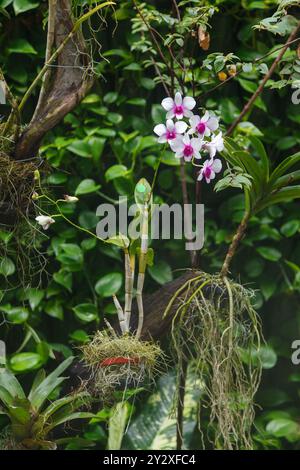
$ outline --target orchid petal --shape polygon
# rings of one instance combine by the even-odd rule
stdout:
[[[178,134],[183,134],[186,130],[188,126],[184,121],[177,121],[175,124],[175,129]]]
[[[174,100],[172,98],[168,97],[164,99],[163,99],[161,103],[162,107],[167,111],[170,111],[174,106]]]
[[[194,98],[188,96],[183,99],[183,104],[184,108],[189,109],[187,110],[191,110],[196,106],[196,102]]]
[[[166,123],[166,127],[169,131],[173,131],[175,126],[173,120],[169,119],[168,119]]]
[[[154,133],[158,135],[159,136],[161,136],[166,133],[166,129],[167,130],[165,125],[163,124],[159,124],[154,127]]]
[[[182,104],[182,97],[180,93],[178,92],[176,92],[174,101],[177,106]]]

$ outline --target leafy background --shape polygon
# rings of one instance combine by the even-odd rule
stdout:
[[[134,186],[142,175],[151,181],[161,152],[152,134],[153,124],[161,122],[160,103],[165,93],[143,51],[143,36],[135,29],[136,14],[130,1],[120,0],[114,18],[108,19],[108,28],[99,34],[102,50],[96,68],[100,76],[92,91],[75,111],[69,114],[44,142],[41,153],[53,169],[46,178],[50,189],[58,197],[65,193],[78,195],[79,203],[67,205],[66,213],[78,224],[93,231],[98,221],[95,213],[98,205],[106,201],[117,201],[119,196],[132,196]],[[115,314],[110,295],[123,290],[122,257],[116,248],[101,245],[62,222],[57,222],[48,233],[37,236],[40,257],[46,261],[42,271],[34,259],[31,280],[24,287],[19,284],[19,270],[13,242],[5,230],[0,230],[0,243],[8,249],[9,256],[0,260],[1,294],[1,338],[6,342],[10,368],[25,385],[30,383],[35,372],[43,366],[50,372],[62,359],[71,355],[102,322],[104,316],[110,317]],[[291,362],[292,342],[300,337],[300,318],[299,299],[300,285],[299,202],[275,205],[252,218],[248,234],[234,263],[233,272],[243,283],[257,290],[256,305],[262,320],[267,344],[263,351],[263,379],[257,398],[257,428],[253,431],[257,448],[299,449],[300,438],[299,387],[300,369]],[[208,52],[197,47],[195,54],[194,74],[198,79],[200,95],[221,82],[219,72],[225,71],[228,63],[239,61],[248,64],[257,57],[265,54],[293,29],[293,24],[279,24],[279,36],[272,34],[272,26],[265,19],[272,15],[279,1],[218,0],[212,4],[220,9],[211,20],[211,44]],[[46,2],[23,0],[0,0],[0,54],[5,74],[17,96],[22,96],[44,60]],[[253,135],[263,140],[273,165],[299,149],[300,137],[299,131],[300,117],[299,106],[292,104],[290,83],[285,83],[285,73],[277,73],[238,131],[244,140]],[[204,186],[202,196],[206,209],[205,246],[201,254],[201,268],[213,273],[220,268],[229,241],[243,213],[243,198],[238,190],[230,189],[215,194],[210,186]],[[168,433],[175,434],[174,423],[168,421],[169,397],[163,394],[174,386],[174,376],[162,377],[154,396],[143,395],[131,405],[132,423],[123,444],[128,448],[164,447]],[[200,105],[213,110],[220,116],[224,129],[229,127],[257,86],[264,70],[246,65],[238,78],[199,99]],[[155,262],[149,271],[145,292],[151,292],[178,275],[176,269],[189,268],[182,241],[154,242]],[[181,200],[178,166],[166,151],[163,156],[156,187],[156,201],[170,204]],[[98,418],[74,431],[80,438],[68,444],[68,448],[88,447],[105,448],[108,439],[107,422],[110,410],[99,410]],[[186,446],[198,447],[196,426],[195,397],[190,396],[186,419]],[[292,63],[287,52],[283,66],[292,67],[295,81],[300,79],[300,65]],[[150,2],[163,13],[170,13],[170,1]],[[191,199],[194,193],[194,177],[191,171],[188,175],[188,185]],[[35,101],[33,96],[30,106],[26,108],[24,118],[29,120]],[[252,30],[253,26],[264,20],[267,31]],[[274,59],[276,52],[263,61],[268,67]],[[6,426],[5,418],[0,416],[0,426]],[[225,56],[232,51],[239,59]],[[165,23],[157,25],[164,34]],[[148,421],[153,424],[150,430],[145,425]]]

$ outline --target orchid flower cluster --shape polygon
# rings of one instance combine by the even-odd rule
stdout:
[[[188,96],[184,97],[177,91],[174,98],[168,97],[162,100],[161,104],[166,112],[166,124],[159,124],[155,126],[154,132],[158,137],[158,143],[168,143],[176,158],[184,158],[185,162],[190,162],[200,168],[198,177],[198,181],[204,180],[208,183],[215,178],[216,174],[221,172],[222,168],[222,163],[220,159],[216,158],[217,153],[224,150],[224,142],[222,132],[216,133],[219,127],[219,120],[207,110],[203,116],[195,115],[192,111],[196,105],[194,98]],[[194,160],[198,161],[202,159],[202,151],[210,157],[202,164],[197,164]]]

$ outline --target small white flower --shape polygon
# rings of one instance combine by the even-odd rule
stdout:
[[[55,223],[55,221],[52,217],[48,216],[40,215],[35,218],[35,220],[39,223],[37,224],[41,225],[44,230],[48,230],[51,224]]]
[[[224,149],[224,141],[223,136],[221,131],[218,135],[213,135],[211,142],[206,142],[204,146],[203,145],[204,149],[208,151],[211,159],[214,158],[217,152],[222,152]]]
[[[167,119],[171,119],[175,117],[180,120],[184,117],[191,117],[193,114],[191,110],[195,107],[196,101],[191,97],[186,97],[182,98],[182,96],[178,91],[175,95],[174,100],[170,97],[163,99],[161,104],[163,108],[167,111]]]
[[[222,168],[222,164],[221,160],[217,159],[213,160],[212,158],[211,160],[207,160],[204,164],[197,179],[199,180],[197,181],[202,181],[204,177],[207,183],[208,183],[215,178],[216,174],[217,173],[221,172]]]
[[[203,144],[202,140],[198,138],[194,138],[190,139],[190,135],[186,134],[182,137],[180,137],[171,142],[170,143],[171,148],[175,154],[175,158],[183,158],[187,161],[191,161],[193,157],[197,159],[201,159],[200,151]]]
[[[157,140],[160,144],[161,143],[169,142],[176,139],[177,137],[185,132],[187,128],[187,124],[186,123],[182,121],[178,121],[174,124],[173,120],[167,120],[166,125],[162,124],[155,125],[154,132],[159,136]]]
[[[189,132],[189,134],[196,134],[194,133],[200,134],[198,135],[202,137],[204,136],[209,137],[211,134],[211,132],[215,132],[218,128],[219,126],[219,122],[217,118],[213,116],[209,115],[211,114],[207,110],[202,118],[200,116],[196,115],[195,115],[190,118],[190,122],[191,128]]]
[[[75,196],[64,195],[64,200],[69,203],[78,202],[79,200],[80,199]]]

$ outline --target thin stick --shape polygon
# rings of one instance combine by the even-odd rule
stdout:
[[[133,291],[134,277],[134,263],[131,263],[131,259],[129,253],[127,252],[129,251],[125,252],[125,308],[124,313],[128,331],[129,331],[130,322],[132,306]]]
[[[24,107],[24,106],[28,99],[31,95],[38,82],[42,79],[48,68],[55,60],[61,52],[65,46],[75,35],[82,23],[87,20],[95,13],[99,10],[107,6],[115,5],[115,2],[107,1],[91,9],[85,14],[80,17],[75,23],[72,29],[68,35],[64,39],[56,50],[51,56],[48,61],[44,65],[26,92],[21,101],[18,108],[20,113]]]
[[[182,191],[183,198],[183,202],[186,207],[187,208],[189,204],[189,199],[186,180],[185,167],[185,163],[183,159],[181,159],[180,164],[180,176]],[[185,213],[185,219],[186,217],[185,223],[189,229],[190,230],[192,226],[192,224],[191,215],[189,210],[187,210],[183,213]],[[197,257],[197,253],[194,249],[193,251],[190,251],[190,255],[191,265],[193,268],[195,264],[195,258]],[[192,239],[192,235],[190,232],[185,238],[189,241],[193,240]]]
[[[121,305],[116,296],[114,294],[113,299],[114,303],[117,310],[120,327],[123,334],[127,332],[128,332],[127,324],[126,322],[124,313]]]
[[[48,22],[47,37],[45,59],[45,65],[48,64],[51,58],[52,50],[54,42],[55,36],[56,9],[57,0],[49,0],[48,15]],[[33,115],[32,120],[34,120],[43,104],[44,99],[46,94],[48,83],[50,79],[51,75],[51,70],[49,67],[46,71],[42,81],[42,85],[39,96],[37,105]]]
[[[174,76],[180,85],[180,80],[175,73],[174,69],[169,65],[162,51],[159,43],[154,33],[154,32],[153,28],[149,25],[146,19],[135,0],[133,0],[133,2],[138,13],[145,25],[149,32],[151,39],[151,40],[163,62],[166,66],[169,71],[171,78],[173,74]],[[170,55],[174,58],[173,54],[170,48],[168,48]]]
[[[222,277],[226,277],[229,271],[230,265],[232,260],[236,253],[238,247],[245,234],[248,224],[250,217],[250,213],[246,212],[239,226],[235,235],[234,236],[229,248],[225,259],[221,270],[221,275]]]
[[[260,95],[263,91],[266,84],[274,73],[277,66],[283,57],[288,48],[290,44],[296,37],[300,29],[300,21],[297,27],[292,33],[289,37],[285,45],[282,49],[278,56],[274,61],[268,72],[265,76],[260,85],[256,91],[249,100],[244,107],[242,111],[238,117],[229,129],[226,135],[231,135],[236,128],[250,109],[256,100]]]
[[[176,434],[176,449],[181,451],[183,444],[183,429],[184,407],[184,402],[186,382],[188,365],[188,362],[184,356],[180,361],[179,370],[179,382],[178,387],[177,410]]]
[[[143,213],[142,229],[141,240],[141,245],[139,259],[139,270],[137,284],[137,290],[136,294],[138,309],[139,318],[138,319],[138,326],[136,336],[138,338],[140,338],[142,330],[144,318],[143,298],[142,297],[143,290],[145,277],[145,273],[147,264],[148,240],[148,216],[149,218],[148,209],[148,204],[146,203],[144,204]]]

